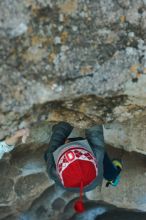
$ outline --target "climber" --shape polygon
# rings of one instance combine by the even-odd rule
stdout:
[[[15,134],[9,137],[5,138],[5,140],[1,141],[0,142],[0,158],[1,160],[4,154],[9,152],[14,149],[15,146],[21,137],[22,143],[25,143],[27,136],[28,138],[29,133],[29,129],[27,128],[23,129],[22,129],[15,132]]]
[[[77,212],[81,212],[84,211],[84,206],[82,202],[82,192],[86,192],[91,190],[98,186],[102,185],[103,176],[107,181],[107,186],[110,184],[114,186],[118,185],[119,175],[122,169],[122,163],[118,160],[111,161],[105,151],[104,146],[103,125],[97,125],[85,130],[85,138],[80,137],[74,138],[68,138],[74,128],[67,122],[60,122],[52,127],[52,134],[50,139],[48,148],[45,153],[44,158],[47,164],[47,168],[49,176],[54,180],[56,184],[62,187],[67,190],[75,192],[80,192],[80,199],[76,202],[74,207]]]

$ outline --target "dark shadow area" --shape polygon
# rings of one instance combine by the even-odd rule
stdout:
[[[141,211],[121,208],[117,208],[117,207],[107,203],[102,202],[102,201],[97,202],[91,201],[89,201],[85,203],[85,206],[86,210],[84,213],[80,214],[75,214],[70,218],[66,219],[69,220],[145,220],[146,218],[146,212],[141,212]]]

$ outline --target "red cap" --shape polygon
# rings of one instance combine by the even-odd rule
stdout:
[[[82,201],[82,195],[83,187],[87,186],[88,185],[96,178],[98,174],[97,163],[95,158],[92,154],[92,153],[85,149],[80,147],[79,148],[71,146],[71,148],[63,153],[59,158],[57,162],[57,171],[61,180],[62,184],[67,188],[80,188],[80,199],[76,202],[74,207],[77,212],[81,212],[84,211],[84,207]]]

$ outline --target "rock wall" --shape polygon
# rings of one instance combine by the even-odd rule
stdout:
[[[76,125],[83,127],[88,124],[89,121],[99,123],[109,123],[116,122],[121,129],[128,129],[121,123],[126,121],[133,131],[133,126],[131,119],[136,117],[136,121],[142,129],[138,130],[136,125],[134,138],[145,130],[145,99],[146,93],[145,89],[146,75],[146,33],[145,29],[146,23],[146,2],[143,0],[127,0],[89,1],[73,0],[75,1],[65,0],[58,1],[32,0],[23,1],[15,0],[7,0],[0,3],[1,12],[0,15],[0,40],[1,44],[0,75],[1,79],[0,84],[1,91],[0,96],[0,126],[1,124],[0,138],[1,138],[19,128],[30,125],[31,123],[38,122],[45,120],[53,120],[57,121],[64,118],[71,122],[77,121]],[[143,154],[145,150],[143,142],[141,147],[136,145],[129,139],[128,150],[136,150],[141,149]],[[115,147],[119,144],[115,142]],[[38,114],[36,118],[36,110]]]
[[[0,2],[0,92],[0,139],[12,133],[18,128],[31,127],[31,135],[26,145],[18,145],[15,151],[3,158],[0,162],[0,190],[0,218],[8,217],[24,211],[28,209],[34,200],[40,196],[42,192],[53,183],[48,180],[43,159],[43,153],[47,146],[51,130],[52,123],[62,120],[72,123],[81,133],[83,128],[97,124],[104,124],[104,133],[106,143],[122,150],[137,152],[146,155],[146,138],[145,122],[146,108],[146,91],[145,87],[146,81],[146,0],[74,0],[6,0]],[[137,178],[136,182],[138,185],[138,178],[143,177],[139,187],[144,191],[145,161],[140,170],[141,176],[137,173],[135,177],[131,168],[127,177],[131,184],[130,178]],[[138,207],[137,196],[131,197],[134,201],[133,208]],[[130,194],[131,190],[124,183],[125,190]],[[121,205],[126,204],[124,195]],[[112,198],[107,202],[116,201]],[[134,156],[136,162],[139,156]],[[134,167],[133,156],[131,162]],[[133,204],[130,199],[128,205]],[[102,198],[106,201],[106,196]],[[145,208],[145,198],[143,204]]]

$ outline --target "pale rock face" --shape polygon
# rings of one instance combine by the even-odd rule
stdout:
[[[9,217],[13,219],[12,215],[18,215],[29,209],[33,201],[41,195],[53,183],[47,176],[43,159],[43,152],[47,147],[51,133],[52,123],[64,120],[69,122],[79,129],[77,133],[82,134],[84,128],[97,124],[104,124],[105,143],[128,153],[134,151],[138,153],[134,157],[140,171],[134,174],[133,166],[135,167],[132,157],[124,159],[126,164],[123,181],[120,191],[108,191],[104,189],[101,193],[101,199],[123,207],[136,208],[146,210],[145,189],[145,174],[146,134],[145,130],[146,102],[146,21],[145,0],[107,0],[100,0],[86,1],[80,0],[76,1],[68,0],[29,0],[23,1],[17,0],[0,1],[0,49],[1,53],[0,66],[0,139],[23,127],[31,127],[31,135],[26,145],[19,145],[14,152],[4,157],[0,164],[0,185],[3,189],[0,194],[0,218]],[[65,205],[76,196],[65,197]],[[139,153],[142,154],[142,164],[139,160]],[[55,194],[56,199],[63,194]],[[53,204],[60,204],[59,200]],[[129,187],[132,183],[133,190]],[[48,208],[44,207],[43,213]],[[129,181],[127,186],[125,179]],[[120,198],[115,201],[115,197]]]

